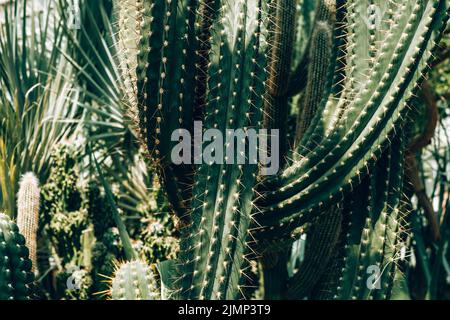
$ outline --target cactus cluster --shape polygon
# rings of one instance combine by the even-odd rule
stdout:
[[[32,262],[29,258],[29,251],[25,244],[25,238],[19,231],[18,226],[6,215],[0,212],[0,300],[28,300],[33,298],[33,287],[34,275],[31,270],[32,266]]]
[[[107,245],[113,224],[118,228],[127,261],[119,264],[111,279],[108,293],[112,299],[237,299],[246,295],[252,260],[259,260],[265,297],[273,299],[390,299],[408,217],[402,204],[402,195],[406,184],[404,159],[409,140],[411,102],[422,82],[449,17],[449,3],[445,0],[321,0],[317,1],[293,0],[115,0],[114,6],[124,100],[135,123],[136,135],[157,171],[179,225],[180,240],[178,258],[159,264],[159,278],[151,266],[138,259],[115,205],[101,210],[92,205],[90,214],[97,243],[92,261],[111,267],[112,250]],[[37,179],[30,173],[21,180],[18,196],[17,226],[7,215],[0,214],[0,299],[30,299],[33,293],[40,192]],[[45,231],[67,265],[81,246],[81,231],[87,228],[88,214],[77,186],[78,177],[73,158],[61,154],[55,158],[49,181],[42,191]],[[268,153],[282,166],[276,174],[266,176],[264,168],[244,153],[252,147],[250,139],[243,138],[244,150],[225,139],[238,129],[246,133],[267,130],[277,145],[258,144],[259,149],[269,148]],[[293,243],[306,232],[307,236],[304,259],[291,275],[287,268]],[[221,154],[213,142],[221,137],[232,151],[217,162],[207,162],[208,156]],[[99,174],[109,203],[114,204],[114,199],[104,177]],[[180,151],[187,164],[173,161],[174,152]],[[184,141],[184,131],[195,137],[193,141]],[[100,274],[100,268],[94,266],[92,275]],[[91,151],[96,168],[100,174],[100,167]],[[105,221],[103,211],[111,213]],[[181,143],[189,148],[177,149]],[[201,132],[195,130],[201,121]]]
[[[174,297],[192,299],[234,299],[241,296],[250,257],[262,257],[264,269],[279,265],[277,275],[265,271],[266,297],[352,299],[389,299],[398,255],[398,239],[403,230],[400,201],[403,185],[403,159],[406,140],[404,129],[408,122],[409,103],[421,83],[448,17],[447,1],[410,1],[318,0],[314,13],[314,22],[302,21],[307,15],[297,8],[298,1],[262,0],[163,0],[134,0],[130,6],[117,6],[121,42],[127,44],[125,54],[137,54],[123,63],[133,101],[129,106],[141,140],[158,169],[173,210],[183,221],[180,253],[175,268]],[[204,130],[213,128],[225,136],[228,129],[280,129],[280,162],[284,165],[276,176],[262,177],[257,165],[202,163],[193,160],[191,165],[178,165],[171,162],[171,151],[177,142],[170,139],[177,130],[193,131],[194,121],[202,121]],[[311,224],[311,242],[304,261],[297,273],[290,279],[283,270],[285,253],[305,224]],[[286,122],[292,115],[297,117],[295,142],[288,145]],[[373,266],[382,271],[371,286],[368,272]],[[308,39],[301,38],[298,27],[311,25],[311,33]]]
[[[30,171],[21,177],[17,201],[17,206],[18,210],[17,223],[11,220],[6,214],[0,213],[0,300],[31,300],[34,296],[34,274],[36,270],[36,259],[37,237],[39,213],[39,202],[40,194],[38,178]]]

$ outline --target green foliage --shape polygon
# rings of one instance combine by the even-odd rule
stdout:
[[[45,181],[48,176],[51,165],[52,147],[62,141],[70,138],[76,127],[75,119],[82,113],[79,107],[80,92],[74,86],[72,69],[64,57],[65,45],[62,38],[60,21],[54,21],[51,9],[44,10],[43,14],[24,8],[30,5],[30,0],[13,1],[2,7],[1,15],[4,22],[0,26],[0,184],[0,208],[13,218],[16,214],[16,198],[20,176],[29,171],[36,172],[40,181]]]
[[[97,293],[108,291],[108,285],[105,281],[105,277],[113,274],[115,270],[115,262],[120,255],[120,247],[118,247],[118,236],[114,237],[109,231],[105,238],[110,241],[96,242],[92,248],[92,265],[91,276],[93,280],[93,284],[89,289],[92,298],[99,299],[104,298]]]
[[[102,196],[101,191],[98,185],[92,182],[89,185],[88,198],[89,196],[89,215],[92,221],[95,236],[97,240],[102,241],[109,228],[115,227],[114,220],[112,214],[112,210],[109,205],[104,196]]]
[[[76,158],[75,149],[68,145],[62,143],[56,150],[52,157],[54,165],[52,166],[49,178],[46,184],[43,185],[41,190],[42,196],[42,202],[41,219],[43,230],[48,236],[63,264],[70,262],[75,255],[81,250],[81,237],[83,230],[87,229],[88,221],[88,214],[86,202],[83,191],[79,185],[79,171]]]
[[[173,219],[168,215],[163,215],[156,213],[151,213],[148,218],[143,218],[142,229],[140,230],[142,242],[144,244],[141,251],[149,262],[155,263],[160,262],[161,259],[175,259],[179,248],[179,243],[173,231],[174,227]]]
[[[92,286],[92,280],[89,274],[86,270],[83,269],[79,270],[69,270],[73,272],[62,272],[58,273],[55,280],[57,284],[58,296],[62,298],[59,299],[68,300],[86,300],[90,298],[90,289]],[[74,288],[67,287],[69,282]]]
[[[431,211],[424,206],[423,201],[409,205],[411,227],[412,231],[405,242],[410,242],[408,248],[414,252],[413,257],[405,261],[401,266],[402,273],[407,275],[407,281],[400,290],[397,290],[399,295],[407,295],[413,299],[449,299],[449,264],[450,258],[448,246],[449,236],[449,221],[445,212],[448,207],[448,200],[445,195],[448,191],[449,172],[448,168],[449,150],[448,146],[450,141],[448,135],[449,111],[448,113],[450,80],[448,76],[449,42],[449,29],[447,28],[440,46],[436,53],[436,59],[432,64],[432,68],[429,77],[421,95],[416,98],[414,105],[417,116],[411,133],[416,139],[424,136],[429,137],[430,127],[434,136],[432,141],[426,140],[422,150],[417,150],[416,157],[418,179],[423,188],[419,194],[422,199],[428,199],[432,203]],[[432,219],[435,219],[440,238],[436,238],[430,227]],[[415,190],[408,189],[406,196],[410,196]]]

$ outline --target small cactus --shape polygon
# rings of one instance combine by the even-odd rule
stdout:
[[[154,273],[146,263],[138,260],[134,260],[119,265],[111,281],[110,295],[113,300],[159,300],[160,294]]]
[[[28,249],[25,244],[25,238],[19,232],[18,226],[5,214],[0,213],[0,300],[30,300],[32,297],[32,292],[34,276],[31,271],[32,263],[29,257]]]
[[[29,250],[29,256],[32,263],[32,271],[34,272],[37,265],[36,256],[37,236],[39,212],[40,195],[39,182],[35,175],[31,172],[24,174],[19,184],[19,188],[17,204],[18,211],[17,220],[17,224],[20,231],[24,236],[26,241],[26,244]]]

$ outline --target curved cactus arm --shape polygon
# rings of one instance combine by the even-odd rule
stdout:
[[[346,41],[352,44],[345,47],[345,50],[349,53],[346,58],[345,75],[346,80],[337,85],[341,88],[340,99],[335,101],[336,103],[329,103],[326,114],[326,119],[323,132],[316,132],[315,135],[326,136],[338,123],[349,104],[364,88],[364,84],[370,79],[371,75],[370,70],[374,69],[376,58],[382,45],[387,31],[390,30],[392,23],[396,18],[393,13],[402,10],[401,5],[390,2],[381,3],[380,1],[368,2],[358,2],[350,2],[346,7],[345,17],[346,23]]]
[[[311,151],[307,156],[290,167],[277,179],[268,185],[276,191],[266,193],[263,205],[267,207],[266,213],[260,217],[260,223],[270,231],[271,226],[280,225],[285,228],[277,228],[277,233],[285,234],[314,215],[312,208],[337,200],[347,190],[358,184],[367,167],[373,166],[374,160],[389,143],[389,140],[404,121],[404,116],[408,108],[408,101],[412,96],[427,67],[427,62],[432,58],[432,50],[435,46],[447,19],[445,12],[445,1],[421,1],[413,4],[407,1],[398,12],[398,19],[392,22],[392,27],[388,32],[376,58],[371,79],[367,81],[362,89],[349,104],[338,125],[320,146]]]
[[[239,282],[241,278],[249,226],[251,218],[253,190],[258,166],[251,164],[239,164],[234,158],[234,164],[207,163],[198,165],[196,172],[191,215],[192,224],[186,228],[181,244],[182,249],[180,270],[182,274],[181,285],[181,296],[191,299],[234,299],[240,294]],[[216,0],[214,4],[214,16],[211,31],[211,47],[207,99],[208,103],[205,107],[204,129],[216,129],[219,136],[228,129],[257,128],[262,127],[262,114],[264,94],[266,58],[266,41],[267,31],[263,23],[266,19],[268,1],[254,0],[229,2]],[[205,143],[203,158],[207,161],[207,156],[219,151],[211,144]],[[233,152],[237,150],[235,143]],[[223,148],[223,143],[217,147]]]
[[[20,234],[17,226],[9,217],[4,214],[0,213],[0,300],[28,300],[32,299],[34,275],[31,270],[32,266],[32,262],[29,258],[29,251],[25,244],[25,238]]]

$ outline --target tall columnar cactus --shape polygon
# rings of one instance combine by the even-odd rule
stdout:
[[[307,74],[308,79],[303,98],[299,107],[299,111],[297,125],[297,130],[295,140],[300,141],[308,127],[310,127],[312,120],[323,97],[321,95],[327,82],[328,70],[332,54],[333,26],[328,22],[319,21],[313,32],[311,40],[309,56],[310,64],[309,62]]]
[[[119,265],[116,270],[110,286],[110,295],[113,300],[159,300],[160,294],[154,274],[150,267],[143,262],[138,260],[133,260]]]
[[[199,1],[193,0],[175,1],[134,1],[137,12],[132,18],[137,26],[137,44],[137,58],[135,72],[131,77],[133,83],[136,78],[135,84],[137,106],[132,113],[138,125],[139,135],[142,141],[161,173],[163,183],[168,191],[170,202],[181,219],[187,217],[186,201],[191,196],[192,171],[189,165],[175,165],[170,161],[171,151],[176,142],[170,142],[172,133],[177,129],[191,129],[194,114],[193,109],[186,106],[193,105],[195,86],[195,75],[197,40],[195,29],[196,15],[197,10],[205,9],[200,6]],[[121,12],[126,16],[131,7],[121,4],[119,8],[119,17]]]
[[[137,28],[140,24],[142,20],[142,14],[141,16],[143,1],[141,0],[121,0],[114,3],[117,7],[116,14],[117,12],[116,18],[118,22],[118,42],[120,57],[120,67],[122,71],[124,81],[127,103],[129,105],[133,107],[129,110],[135,109],[137,104],[137,78],[135,72],[133,72],[137,66],[138,41],[140,36]]]
[[[185,175],[192,169],[170,164],[170,153],[175,143],[169,143],[172,133],[179,129],[192,130],[194,115],[193,102],[202,100],[194,96],[195,81],[202,78],[201,72],[206,73],[206,103],[201,110],[204,129],[215,128],[223,132],[228,128],[260,127],[262,122],[266,57],[265,27],[263,22],[268,11],[268,2],[254,0],[231,3],[224,1],[144,1],[137,69],[138,87],[138,126],[149,151],[161,169],[169,196],[175,209],[184,210],[186,200],[193,199],[188,208],[190,223],[185,227],[180,258],[186,269],[182,274],[180,292],[188,298],[235,298],[238,294],[252,207],[253,186],[256,182],[257,165],[228,166],[217,164],[201,164],[195,167],[195,183],[189,185]],[[201,55],[206,44],[195,41],[202,35],[205,39],[210,45],[207,65],[195,58],[195,53]],[[214,181],[211,189],[205,186]],[[207,22],[196,24],[196,19]],[[218,258],[211,252],[221,253]]]
[[[29,250],[29,256],[32,263],[32,271],[34,272],[37,265],[36,254],[37,240],[37,236],[39,213],[40,195],[39,182],[35,175],[30,172],[23,175],[20,183],[17,202],[18,213],[17,216],[17,224],[20,231],[24,236],[26,241],[26,245]]]
[[[296,4],[297,0],[276,0],[271,2],[269,7],[268,26],[269,31],[268,38],[270,45],[268,53],[271,61],[268,65],[268,71],[266,87],[268,93],[265,105],[265,127],[270,128],[281,130],[280,136],[286,136],[287,132],[287,127],[285,124],[288,118],[288,111],[289,95],[287,94],[291,69],[291,64],[293,56],[297,11]],[[287,141],[281,141],[280,150],[281,159],[285,155],[287,147]]]
[[[402,191],[403,154],[405,139],[402,131],[407,122],[408,104],[419,86],[447,20],[445,0],[398,1],[334,0],[319,0],[310,38],[300,41],[309,44],[308,50],[297,53],[295,31],[301,18],[294,1],[260,0],[141,0],[136,14],[138,35],[136,67],[127,71],[136,79],[136,105],[133,111],[140,137],[158,168],[173,209],[183,220],[181,251],[178,259],[172,297],[195,299],[232,299],[240,296],[248,255],[268,250],[283,255],[304,224],[312,225],[311,249],[321,250],[332,242],[336,249],[319,256],[308,254],[300,272],[291,279],[279,277],[280,285],[271,285],[272,290],[287,288],[292,298],[311,297],[346,299],[384,299],[389,297],[397,254],[402,214],[399,209],[399,196]],[[178,141],[170,141],[173,136],[181,139],[183,130],[193,133],[195,119],[202,121],[203,129],[214,129],[225,138],[228,129],[279,129],[292,112],[290,96],[298,93],[302,94],[297,143],[280,162],[284,165],[278,174],[268,177],[261,176],[257,165],[206,163],[197,160],[216,151],[209,143],[202,146],[203,154],[185,155],[194,164],[186,165],[171,162],[171,155]],[[383,270],[378,276],[370,278],[369,270]],[[280,144],[284,144],[288,132],[281,130]],[[281,293],[270,292],[267,296],[282,297]],[[311,276],[319,264],[321,272]],[[281,271],[285,266],[277,260]]]
[[[31,271],[32,263],[28,256],[28,250],[25,244],[25,238],[20,234],[17,225],[6,215],[0,212],[0,300],[27,300],[32,298],[32,293],[34,276]]]
[[[196,167],[191,216],[192,224],[186,228],[182,246],[181,261],[184,265],[181,283],[181,294],[194,299],[233,299],[239,294],[240,280],[245,259],[246,244],[251,218],[253,190],[251,186],[256,184],[256,165],[230,165],[204,163]],[[259,127],[262,121],[262,116],[266,57],[264,48],[266,44],[265,37],[264,15],[267,9],[265,1],[238,1],[233,4],[226,1],[214,1],[211,34],[211,53],[209,58],[207,103],[204,109],[204,129],[217,129],[221,132],[231,129]]]

